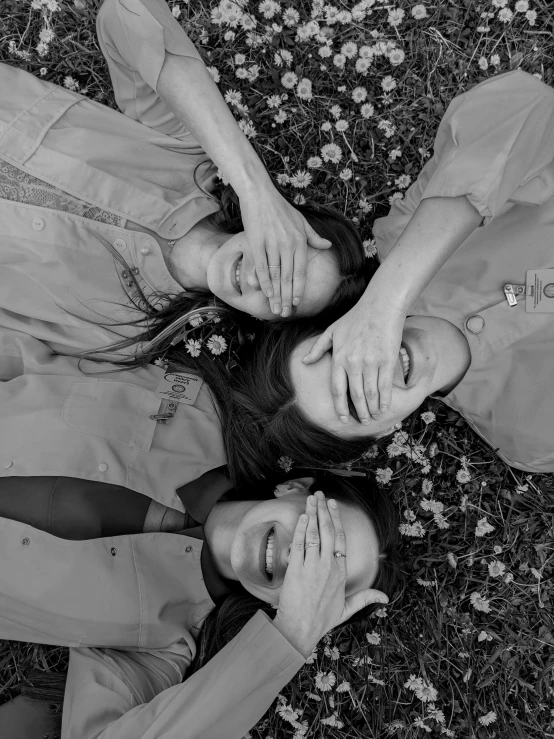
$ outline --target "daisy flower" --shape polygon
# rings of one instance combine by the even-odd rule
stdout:
[[[277,462],[278,466],[286,472],[288,472],[292,469],[293,465],[293,461],[290,457],[286,456],[281,456]],[[313,651],[316,652],[316,650]]]
[[[456,477],[457,481],[461,484],[463,484],[467,483],[471,480],[471,476],[468,470],[466,469],[461,469],[457,471]]]
[[[529,4],[528,0],[519,0],[515,3],[514,10],[517,12],[524,13],[528,11],[529,9]]]
[[[211,353],[215,355],[221,355],[227,348],[227,343],[224,337],[218,335],[214,335],[209,338],[206,344]]]
[[[375,631],[370,633],[366,633],[366,638],[369,644],[374,645],[378,645],[381,643],[381,639],[380,635],[376,632]]]
[[[375,245],[375,240],[371,239],[363,241],[364,255],[365,253],[366,258],[370,258],[374,257],[377,253],[377,249]],[[372,204],[367,203],[367,200],[362,206],[362,201],[360,201],[360,206],[364,212],[370,212],[372,208]]]
[[[210,74],[213,80],[216,84],[219,83],[220,79],[220,74],[216,67],[211,66],[207,66],[207,70]]]
[[[415,687],[414,691],[417,698],[424,702],[431,702],[433,703],[437,700],[438,694],[437,690],[431,684],[426,681],[422,680],[422,684]]]
[[[275,123],[280,124],[284,123],[288,118],[288,114],[283,110],[279,110],[277,114],[274,117],[274,119]]]
[[[287,27],[291,27],[298,24],[300,17],[299,13],[294,7],[289,7],[284,10],[282,14],[282,18],[284,23]]]
[[[375,473],[375,477],[378,482],[384,485],[388,484],[392,478],[393,472],[391,468],[387,467],[388,468],[378,468]]]
[[[361,106],[360,110],[361,116],[367,119],[374,115],[374,106],[370,103],[365,103],[365,104]]]
[[[363,59],[371,60],[373,58],[374,52],[371,46],[362,46],[359,50],[359,57]]]
[[[353,89],[351,94],[352,100],[356,103],[362,103],[367,97],[367,88],[360,86]]]
[[[307,167],[311,169],[316,169],[321,167],[322,165],[322,159],[318,156],[312,156],[314,157],[310,157],[307,161]]]
[[[422,538],[425,534],[425,530],[423,524],[419,521],[415,521],[414,523],[404,524],[400,524],[399,530],[402,535],[408,536],[416,538]]]
[[[350,691],[351,687],[350,682],[346,681],[342,681],[337,687],[335,691],[339,693],[346,692]]]
[[[342,132],[346,131],[348,129],[349,125],[348,121],[341,119],[342,120],[338,120],[335,124],[335,127],[337,131]]]
[[[334,713],[327,717],[319,720],[322,725],[328,725],[340,729],[344,727],[344,723],[338,719],[338,715],[335,711]]]
[[[341,160],[342,156],[342,150],[338,145],[334,143],[330,143],[322,147],[321,152],[322,159],[327,162],[331,162],[335,164]]]
[[[392,76],[388,75],[381,80],[381,87],[385,92],[389,92],[393,90],[397,87],[397,82]]]
[[[483,56],[481,56],[478,61],[478,67],[484,71],[488,69],[489,64],[487,59]]]
[[[495,711],[491,711],[483,716],[479,717],[478,722],[481,726],[487,726],[497,721],[497,715]]]
[[[332,130],[332,126],[331,122],[328,121],[324,121],[321,125],[321,130],[325,132]]]
[[[331,691],[336,682],[336,677],[333,673],[329,672],[325,673],[320,671],[315,675],[315,684],[318,689],[322,691]]]
[[[371,63],[371,59],[367,58],[358,58],[356,61],[355,68],[357,72],[363,76],[367,74]]]
[[[298,97],[304,100],[311,100],[313,96],[312,93],[312,82],[307,78],[303,78],[298,84],[296,90]]]
[[[332,55],[332,51],[329,45],[324,45],[318,49],[318,53],[321,58],[328,58]]]
[[[492,560],[488,565],[488,572],[491,577],[499,577],[503,575],[506,571],[506,567],[503,563],[498,560]]]
[[[393,8],[389,13],[387,20],[391,26],[396,27],[401,23],[405,16],[405,11],[401,8]]]
[[[336,54],[333,58],[333,63],[336,67],[340,68],[344,67],[344,66],[346,62],[346,57],[342,54]]]
[[[298,714],[297,711],[293,710],[291,705],[282,704],[277,708],[277,712],[282,719],[290,723],[296,722],[298,718]]]
[[[200,355],[202,342],[198,340],[189,339],[185,344],[186,351],[194,358],[198,357]]]
[[[291,89],[295,87],[298,81],[297,75],[293,71],[288,71],[282,76],[281,81],[282,85],[287,89]]]
[[[68,89],[73,91],[77,91],[79,88],[79,86],[76,80],[72,77],[68,75],[64,78],[63,83],[64,87]]]
[[[272,0],[263,0],[258,6],[258,10],[266,19],[270,19],[274,17],[276,13],[278,13],[280,9],[280,4]]]
[[[240,105],[242,101],[242,95],[239,91],[233,90],[228,90],[225,94],[224,98],[226,102],[230,105]]]
[[[349,168],[345,168],[339,173],[339,177],[344,181],[348,181],[351,179],[353,174],[351,169]]]
[[[481,593],[474,592],[470,596],[470,602],[474,609],[486,613],[490,612],[490,601],[484,597]]]
[[[427,411],[421,414],[421,418],[424,422],[424,423],[428,425],[436,420],[436,414],[430,411]],[[409,184],[410,179],[408,175],[404,175],[404,177],[408,177],[408,183],[406,184]],[[396,182],[400,186],[404,186],[406,185],[401,185],[400,182]]]
[[[312,181],[312,175],[304,170],[298,170],[294,175],[290,177],[290,184],[294,187],[301,189],[308,187]]]
[[[411,9],[411,13],[414,19],[419,20],[423,19],[423,18],[427,17],[427,11],[424,5],[418,4]]]
[[[247,138],[251,139],[255,138],[257,134],[253,124],[251,121],[247,121],[243,119],[238,122],[238,126],[243,132]]]
[[[537,16],[537,12],[533,10],[528,10],[525,15],[527,20],[529,23],[529,25],[534,26],[536,21]]]
[[[388,56],[389,62],[394,66],[398,66],[404,61],[405,57],[405,52],[401,49],[396,48],[391,51]]]
[[[267,104],[268,108],[279,108],[282,102],[281,97],[282,96],[276,95],[270,95],[267,99]]]
[[[498,19],[502,22],[507,24],[511,21],[513,17],[513,13],[510,9],[505,7],[500,10],[498,14]]]
[[[348,58],[352,58],[356,56],[358,51],[357,43],[350,41],[343,44],[341,48],[341,54]]]

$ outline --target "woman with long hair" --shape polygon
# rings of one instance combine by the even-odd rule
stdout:
[[[112,487],[72,478],[13,478],[0,483],[1,568],[0,633],[1,638],[71,646],[62,720],[63,739],[122,739],[136,736],[240,739],[261,717],[283,686],[295,675],[323,635],[334,626],[367,616],[368,609],[394,593],[398,570],[398,523],[394,503],[368,479],[317,472],[315,476],[281,478],[271,494],[267,483],[248,496],[226,490],[214,472],[184,490],[187,505],[184,514],[150,502],[145,496],[126,490],[125,511],[112,504],[121,494]],[[20,697],[0,707],[0,734],[7,739],[34,739],[55,726],[47,706],[30,698],[42,697],[49,704],[56,704],[56,676],[43,675],[35,691],[28,687]]]
[[[338,211],[320,204],[292,205],[281,195],[228,108],[194,46],[162,0],[105,0],[97,17],[98,40],[108,65],[120,112],[8,65],[0,64],[0,86],[9,105],[0,106],[0,266],[0,326],[29,333],[59,354],[73,355],[127,339],[131,354],[136,342],[160,332],[193,308],[208,306],[268,320],[322,314],[332,320],[348,310],[364,291],[368,277],[362,243],[354,226]],[[228,184],[216,190],[217,169]]]
[[[551,366],[554,353],[554,262],[552,246],[554,238],[554,90],[534,77],[518,70],[486,80],[452,101],[439,127],[433,155],[401,201],[395,201],[388,216],[376,220],[374,227],[375,244],[382,262],[362,299],[349,313],[300,347],[292,359],[292,379],[303,415],[335,437],[367,440],[387,434],[429,396],[436,397],[461,414],[506,463],[526,472],[554,472],[554,397]]]

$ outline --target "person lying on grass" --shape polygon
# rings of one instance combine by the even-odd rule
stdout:
[[[145,496],[126,490],[124,503],[113,486],[70,478],[15,478],[0,480],[0,539],[2,570],[0,593],[0,638],[71,647],[61,729],[63,739],[121,739],[183,737],[190,739],[240,739],[261,718],[281,689],[303,665],[323,635],[333,627],[365,615],[372,604],[387,602],[398,573],[398,522],[393,502],[369,480],[318,472],[316,477],[289,477],[271,491],[268,486],[258,487],[256,499],[243,499],[237,492],[223,495],[218,474],[211,473],[186,490],[187,510],[184,514],[150,502]],[[34,739],[55,728],[48,706],[21,696],[0,707],[0,735],[6,739]],[[51,691],[47,702],[55,702]]]
[[[387,434],[431,395],[462,414],[470,426],[510,465],[528,472],[554,472],[554,396],[552,378],[554,339],[554,90],[534,77],[520,70],[490,78],[452,101],[438,129],[433,154],[402,200],[394,201],[389,215],[374,222],[375,246],[382,261],[361,301],[349,312],[316,338],[301,342],[292,357],[292,377],[303,413],[320,427],[341,438],[378,438]]]
[[[214,305],[265,320],[321,315],[322,320],[333,320],[353,305],[366,288],[369,268],[358,231],[340,212],[322,205],[292,205],[277,191],[268,173],[228,108],[197,51],[163,0],[105,0],[97,17],[98,40],[109,69],[119,112],[9,65],[0,64],[0,85],[9,104],[0,105],[0,233],[2,240],[0,282],[0,325],[30,334],[60,354],[72,355],[128,338],[119,350],[152,338],[170,325],[178,332],[178,318],[196,306]],[[213,195],[217,169],[228,183],[217,198]]]

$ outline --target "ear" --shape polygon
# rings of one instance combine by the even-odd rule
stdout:
[[[315,477],[303,477],[289,480],[276,486],[274,492],[275,497],[281,497],[290,493],[309,492],[311,486],[315,481]]]

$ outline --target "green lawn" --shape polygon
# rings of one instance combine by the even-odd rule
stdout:
[[[541,739],[554,736],[554,647],[553,602],[554,478],[510,471],[492,455],[457,415],[433,401],[410,421],[392,447],[369,451],[367,464],[375,468],[402,510],[408,586],[403,595],[360,627],[338,629],[287,689],[251,735],[257,739],[296,737],[500,737],[504,739]],[[400,196],[428,158],[438,122],[452,97],[492,75],[519,67],[553,82],[554,19],[549,0],[490,1],[450,0],[419,4],[402,0],[396,5],[344,2],[336,6],[305,2],[240,2],[233,13],[213,0],[169,3],[180,22],[198,45],[244,129],[252,137],[270,170],[292,195],[329,201],[359,223],[370,254],[373,217],[386,213],[390,200]],[[113,104],[108,75],[95,38],[94,23],[97,3],[42,0],[0,0],[0,58],[52,81],[73,87],[101,102]],[[32,664],[48,671],[63,668],[65,651],[4,642],[0,649],[0,701],[16,694],[26,669]]]

